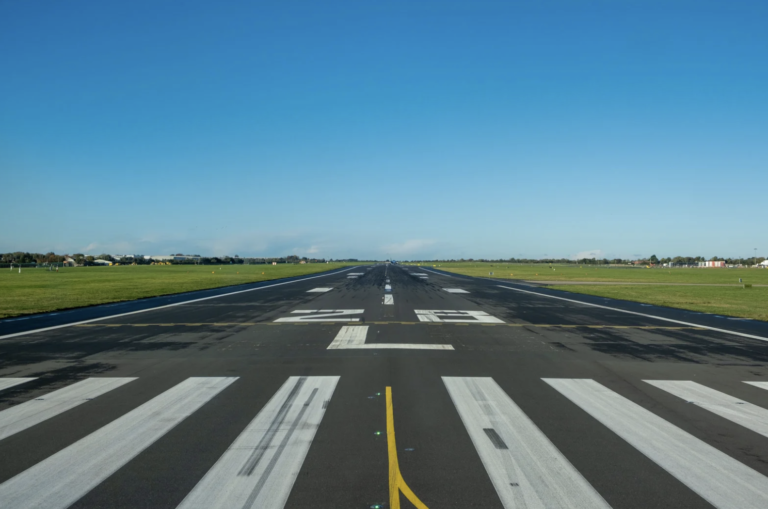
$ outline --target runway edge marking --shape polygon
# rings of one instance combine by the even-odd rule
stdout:
[[[332,276],[357,268],[352,266],[351,268],[342,270],[329,274],[325,274],[303,278],[298,280],[283,282],[260,287],[237,291],[219,295],[206,297],[140,310],[97,318],[37,329],[15,333],[0,336],[0,340],[15,337],[58,329],[115,318],[151,311],[162,309],[218,298],[259,290],[273,287],[305,281],[316,278]]]
[[[555,296],[515,288],[502,285],[497,285],[498,287],[519,292],[531,294],[543,297],[566,301],[589,306],[635,315],[688,326],[715,331],[747,338],[768,342],[768,338],[744,333],[697,324],[653,315],[606,306]]]

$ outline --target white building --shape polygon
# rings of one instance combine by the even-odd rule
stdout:
[[[726,265],[725,261],[707,261],[703,262],[698,262],[698,267],[726,267]]]
[[[759,265],[763,267],[768,268],[768,259],[760,263]]]

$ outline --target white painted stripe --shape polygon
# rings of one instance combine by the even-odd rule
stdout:
[[[451,275],[444,273],[434,271],[434,270],[424,268],[426,269],[423,269],[436,275],[438,275],[446,277],[457,278],[456,276]]]
[[[33,508],[62,509],[67,508],[140,453],[234,381],[237,377],[213,377],[209,378],[190,378],[163,393],[89,435],[0,485],[0,506],[17,509]]]
[[[768,341],[768,338],[739,332],[722,329],[688,322],[671,319],[627,310],[589,303],[581,301],[524,290],[500,285],[496,285],[499,287],[519,292],[531,294],[543,297],[566,301],[583,305],[605,309],[659,320],[683,325],[696,327],[723,333],[764,341]]]
[[[419,277],[426,276],[428,275],[424,273],[411,273],[411,275]]]
[[[692,381],[677,381],[645,380],[645,382],[716,414],[760,434],[768,437],[768,410],[758,406],[712,389]]]
[[[391,285],[387,284],[385,286],[385,291],[391,291],[392,289]]]
[[[328,287],[319,287],[307,291],[307,293],[324,293],[332,290],[332,288]]]
[[[178,507],[182,509],[249,508],[279,509],[284,507],[296,479],[339,379],[337,376],[314,377],[295,377],[290,377]]]
[[[349,275],[354,276],[361,276],[365,274],[363,273],[359,273],[360,272],[356,273],[349,273]]]
[[[343,326],[335,338],[327,349],[340,349],[353,347],[365,344],[365,341],[369,326]]]
[[[423,322],[463,323],[504,323],[503,321],[483,311],[442,310],[414,310],[419,320]]]
[[[0,339],[4,339],[42,332],[64,328],[78,325],[100,321],[152,311],[213,299],[254,291],[270,288],[283,285],[297,283],[313,279],[332,276],[355,269],[357,267],[352,267],[329,274],[308,277],[298,280],[283,282],[260,287],[236,291],[224,294],[207,297],[145,309],[102,317],[42,328],[0,336]]]
[[[36,379],[36,377],[28,378],[0,378],[0,390],[4,390]]]
[[[389,294],[388,295],[384,295],[384,299],[383,304],[386,305],[392,305],[394,304],[394,300],[393,295]]]
[[[643,408],[592,380],[576,379],[543,379],[547,383],[661,467],[717,508],[762,509],[768,507],[768,478]]]
[[[397,349],[420,350],[449,350],[453,351],[454,349],[452,345],[438,344],[415,344],[393,343],[372,343],[358,346],[353,348],[360,349]]]
[[[0,412],[0,439],[6,438],[88,401],[136,379],[134,378],[89,378],[44,395],[40,397],[12,407]]]
[[[768,382],[760,381],[756,382],[750,381],[748,381],[744,383],[766,390],[768,390]]]
[[[449,293],[460,294],[465,294],[470,293],[467,291],[462,289],[456,288],[443,288],[443,290]]]
[[[367,334],[368,326],[343,326],[339,332],[327,349],[408,349],[431,350],[454,350],[453,345],[436,344],[411,344],[389,343],[376,343],[366,344],[365,341]]]
[[[441,377],[494,486],[505,509],[533,508],[610,509],[608,504],[532,421],[496,383],[492,378],[475,378]]]

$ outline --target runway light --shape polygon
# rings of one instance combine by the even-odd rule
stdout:
[[[378,436],[382,434],[382,432],[380,431],[376,431],[374,434]]]

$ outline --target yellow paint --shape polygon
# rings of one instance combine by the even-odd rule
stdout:
[[[399,467],[395,437],[393,411],[392,392],[390,387],[386,387],[387,423],[388,456],[389,460],[389,477],[390,509],[400,509],[400,492],[418,509],[428,509],[426,505],[413,493],[404,480],[400,471]]]

